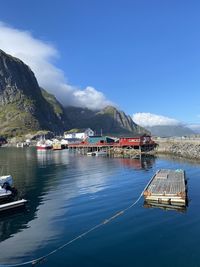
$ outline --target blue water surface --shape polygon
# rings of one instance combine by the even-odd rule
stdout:
[[[7,264],[23,263],[40,257],[50,252],[113,215],[117,212],[126,208],[137,199],[154,173],[160,168],[185,169],[188,180],[188,187],[189,205],[185,211],[168,210],[157,208],[149,208],[145,207],[143,198],[131,209],[111,222],[99,228],[46,258],[40,265],[51,267],[55,266],[88,267],[113,266],[141,267],[146,266],[161,267],[189,267],[200,266],[200,203],[199,199],[200,185],[200,162],[192,162],[168,157],[135,159],[89,157],[73,153],[67,150],[57,151],[37,151],[33,148],[0,148],[0,158],[1,174],[10,174],[14,177],[15,185],[22,196],[28,200],[27,210],[0,215],[0,264]]]

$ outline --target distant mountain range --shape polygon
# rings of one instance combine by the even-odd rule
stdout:
[[[57,100],[54,95],[50,94],[44,89],[40,88],[34,74],[29,67],[17,58],[11,56],[0,50],[0,135],[12,137],[28,133],[33,133],[39,130],[48,130],[60,134],[72,128],[85,128],[89,127],[97,133],[103,132],[103,134],[118,135],[128,135],[130,136],[138,134],[149,133],[147,130],[133,122],[133,120],[122,111],[120,111],[114,107],[110,106],[98,111],[95,111],[84,108],[70,107],[63,107]]]
[[[200,134],[200,124],[196,123],[197,124],[188,124],[187,127],[191,129],[195,134]]]
[[[194,131],[187,127],[182,125],[155,125],[157,126],[146,127],[146,129],[150,131],[153,136],[167,137],[176,136],[187,136],[195,133],[194,132]]]

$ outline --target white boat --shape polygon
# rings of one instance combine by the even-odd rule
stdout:
[[[13,179],[11,175],[6,175],[4,176],[0,176],[0,212],[3,211],[8,211],[12,209],[19,208],[25,206],[27,200],[23,199],[18,199],[17,194],[17,190],[12,186],[13,182]]]
[[[88,151],[87,156],[95,156],[95,152],[89,152]]]
[[[23,207],[27,202],[27,200],[23,199],[15,201],[13,201],[8,203],[2,204],[0,204],[0,212],[3,211],[5,211],[18,208]]]
[[[28,147],[30,146],[30,143],[24,142],[20,142],[22,143],[17,143],[17,147],[19,148]]]
[[[97,151],[89,152],[86,154],[89,156],[107,156],[107,151],[99,150],[101,151]]]
[[[0,176],[0,186],[3,186],[4,183],[8,183],[11,187],[13,183],[13,179],[11,175],[6,175],[4,176]]]
[[[8,197],[12,196],[13,192],[12,188],[13,180],[12,176],[11,175],[7,175],[5,176],[0,176],[0,197],[1,201],[3,199],[9,198]]]
[[[52,149],[52,143],[50,141],[43,139],[45,140],[42,140],[38,141],[36,146],[37,148],[37,150],[47,150]]]
[[[107,156],[108,152],[107,154],[107,151],[99,150],[101,151],[95,151],[95,155],[98,156]]]

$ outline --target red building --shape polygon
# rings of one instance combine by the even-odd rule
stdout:
[[[147,135],[141,135],[143,136],[129,137],[122,137],[115,141],[118,138],[113,138],[105,136],[96,136],[88,137],[86,140],[79,143],[73,144],[69,144],[68,147],[71,148],[92,148],[105,147],[103,148],[110,147],[129,148],[137,149],[142,151],[146,151],[151,150],[155,148],[156,144],[151,138],[151,136]]]
[[[131,148],[138,149],[146,147],[155,147],[156,144],[155,143],[151,138],[151,136],[147,135],[141,135],[143,136],[129,137],[123,137],[119,139],[119,143],[118,143],[120,147],[127,147]]]

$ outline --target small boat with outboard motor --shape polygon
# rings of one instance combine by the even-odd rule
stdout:
[[[18,193],[17,189],[13,186],[13,179],[11,175],[7,175],[3,176],[0,176],[0,212],[3,211],[12,209],[17,207],[21,207],[24,206],[27,201],[27,200],[18,198]]]

